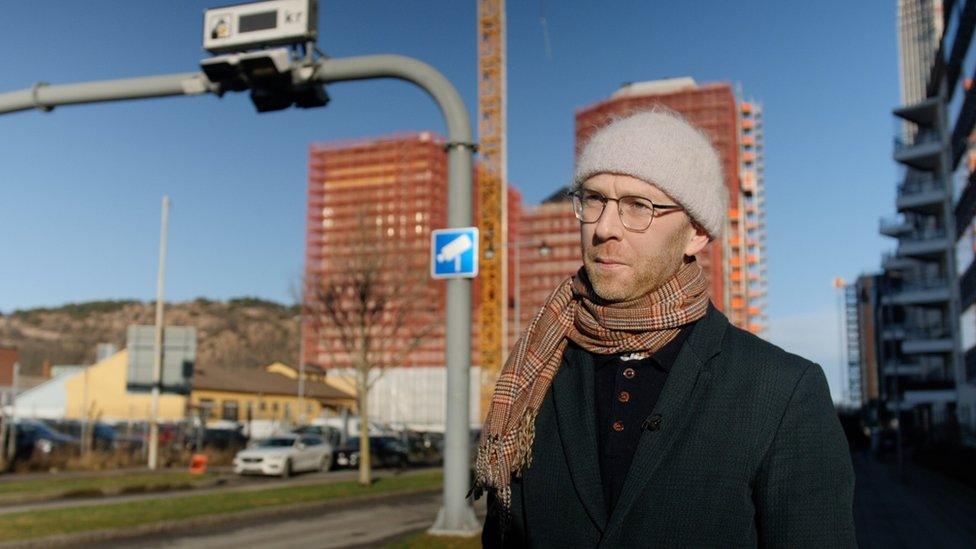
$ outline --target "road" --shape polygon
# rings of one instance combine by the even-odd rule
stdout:
[[[112,548],[176,548],[239,549],[243,547],[260,547],[264,549],[289,549],[295,547],[334,548],[367,547],[382,547],[405,536],[429,527],[433,522],[441,503],[441,494],[439,493],[392,496],[381,501],[357,502],[338,510],[297,515],[289,519],[275,518],[256,521],[244,526],[214,527],[205,532],[169,535],[163,540],[158,535],[111,542]],[[484,497],[475,507],[480,519],[484,519]]]
[[[976,491],[962,484],[933,472],[917,467],[906,461],[907,483],[899,482],[893,467],[862,456],[854,456],[856,483],[854,512],[860,549],[914,547],[967,548],[976,547]]]

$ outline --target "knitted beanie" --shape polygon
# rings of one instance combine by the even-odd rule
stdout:
[[[604,173],[627,175],[653,184],[680,204],[692,219],[704,228],[712,239],[720,235],[726,223],[728,192],[725,187],[720,157],[705,134],[678,114],[659,107],[612,121],[598,130],[587,142],[578,157],[574,177],[574,188],[579,188],[582,183],[593,175]]]

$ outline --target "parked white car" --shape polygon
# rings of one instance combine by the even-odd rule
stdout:
[[[237,453],[233,461],[235,474],[258,474],[288,477],[298,471],[319,471],[328,469],[331,465],[333,448],[319,437],[290,434],[280,434],[259,441]]]

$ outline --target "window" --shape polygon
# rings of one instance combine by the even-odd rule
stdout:
[[[201,418],[205,421],[210,419],[213,409],[215,405],[214,400],[209,398],[202,398],[199,400],[200,414]]]
[[[236,422],[239,418],[239,408],[237,400],[224,400],[222,403],[221,419]]]

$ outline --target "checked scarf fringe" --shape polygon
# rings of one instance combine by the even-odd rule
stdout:
[[[493,489],[505,516],[511,506],[510,480],[530,466],[536,415],[562,361],[563,352],[570,341],[593,353],[612,354],[627,352],[655,352],[676,336],[681,327],[704,316],[708,306],[708,284],[703,270],[695,260],[682,265],[677,274],[658,289],[634,300],[618,303],[604,303],[592,290],[583,268],[559,285],[533,319],[516,344],[498,379],[479,444],[473,493],[476,499],[487,489]]]

